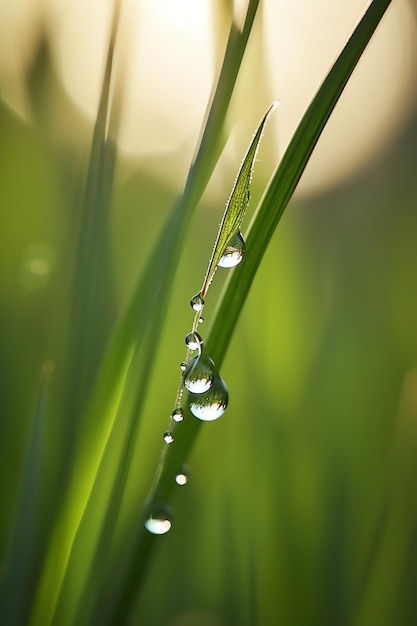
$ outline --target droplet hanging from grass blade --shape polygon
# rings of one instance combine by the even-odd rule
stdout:
[[[167,445],[172,444],[174,441],[174,436],[172,432],[166,431],[163,436],[163,439]]]
[[[180,407],[178,407],[174,409],[171,414],[171,418],[174,422],[179,423],[183,421],[184,419],[184,413],[182,408]]]
[[[201,354],[195,357],[189,361],[187,368],[184,374],[184,385],[187,390],[193,393],[198,394],[206,392],[211,386],[216,375],[215,366],[213,360],[208,355],[201,345]]]
[[[223,254],[218,263],[218,266],[224,268],[231,268],[236,266],[242,261],[245,251],[246,244],[240,231],[237,232],[231,239],[228,243],[225,249]]]
[[[185,343],[188,348],[193,351],[198,350],[199,350],[201,345],[202,345],[203,341],[200,335],[196,332],[190,332],[185,338]]]
[[[175,475],[175,481],[179,486],[183,486],[187,484],[188,479],[188,475],[183,471],[182,471]]]
[[[157,535],[162,535],[167,533],[171,529],[172,525],[171,516],[170,512],[167,507],[158,507],[149,514],[144,524],[146,529],[152,534]]]
[[[204,301],[200,293],[199,293],[192,297],[192,298],[190,302],[191,307],[194,311],[198,312],[203,310],[204,306]]]
[[[190,404],[189,406],[191,413],[197,418],[202,421],[214,421],[223,415],[228,405],[228,390],[223,380],[218,376],[216,376],[210,388],[206,393],[200,394],[189,393],[189,400]]]

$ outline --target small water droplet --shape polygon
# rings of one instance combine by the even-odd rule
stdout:
[[[222,257],[219,261],[218,266],[225,268],[230,268],[235,266],[239,264],[242,260],[244,255],[245,249],[245,242],[242,235],[240,231],[231,238],[226,247]]]
[[[226,385],[219,376],[216,376],[211,386],[207,392],[202,394],[198,394],[190,393],[190,410],[194,416],[203,421],[213,421],[222,416],[226,409],[228,404],[228,393]]]
[[[171,418],[174,422],[178,423],[183,421],[184,417],[184,414],[182,408],[178,407],[174,409],[171,414]]]
[[[200,316],[198,320],[198,323],[201,324],[205,321],[204,320],[203,316]]]
[[[156,535],[160,535],[165,534],[171,529],[172,523],[170,518],[170,514],[166,508],[162,507],[152,511],[146,520],[144,524],[146,529],[151,533]]]
[[[198,293],[191,299],[190,304],[191,306],[194,311],[202,311],[204,307],[204,301],[200,294],[201,293]]]
[[[183,361],[180,365],[180,369],[181,371],[185,371],[186,369],[186,363],[184,362]]]
[[[211,386],[216,374],[214,362],[205,351],[203,347],[201,347],[201,354],[191,359],[184,374],[184,385],[187,390],[195,394],[200,394],[206,392]]]
[[[170,444],[174,442],[174,438],[173,433],[172,433],[168,431],[164,433],[163,438],[165,442],[165,443]]]
[[[175,477],[175,480],[178,485],[183,486],[187,483],[188,479],[188,478],[187,474],[183,472],[179,472]]]
[[[202,338],[199,334],[195,332],[190,332],[185,338],[185,342],[188,348],[193,351],[198,350],[203,342]]]

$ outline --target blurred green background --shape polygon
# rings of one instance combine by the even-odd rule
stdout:
[[[239,321],[221,373],[229,388],[230,405],[223,419],[203,427],[189,461],[189,483],[175,492],[173,530],[159,539],[131,624],[182,626],[279,625],[411,625],[417,622],[417,194],[415,170],[417,138],[416,85],[407,94],[410,106],[385,144],[361,167],[313,192],[307,188],[294,198],[269,247]],[[59,360],[71,331],[71,279],[91,126],[63,88],[45,39],[41,39],[25,74],[31,122],[17,115],[6,102],[0,102],[0,205],[1,209],[0,320],[1,346],[0,444],[1,490],[0,542],[4,577],[17,497],[38,385],[45,362],[54,363],[43,453],[47,482],[42,488],[37,563],[41,569],[56,490],[56,471],[78,417],[58,412],[63,375]],[[255,118],[243,121],[233,159],[225,152],[207,191],[187,235],[159,345],[111,558],[117,564],[117,545],[126,546],[151,483],[178,382],[178,365],[183,358],[183,339],[192,323],[188,300],[200,285],[225,201],[242,155],[271,91],[266,74],[259,97],[250,99]],[[179,174],[174,183],[168,172],[181,150],[137,157],[122,151],[118,159],[108,223],[104,266],[94,308],[95,371],[151,248],[183,184]],[[261,195],[281,145],[268,136],[253,179],[252,208]],[[205,312],[207,328],[223,278],[219,269]],[[72,128],[77,139],[72,144],[59,137],[59,124]],[[329,132],[326,141],[338,144],[337,134]],[[262,41],[262,28],[258,23],[255,41]],[[34,569],[31,585],[36,588],[38,572]],[[355,117],[350,122],[354,136]]]

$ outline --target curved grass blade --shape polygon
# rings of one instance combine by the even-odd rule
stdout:
[[[214,276],[220,260],[224,254],[226,248],[234,236],[239,232],[250,198],[250,187],[256,156],[258,152],[263,131],[267,120],[273,111],[278,106],[278,102],[274,102],[267,111],[262,119],[243,160],[237,176],[234,183],[231,194],[226,204],[226,208],[219,229],[207,270],[200,293],[201,298],[204,300],[205,296]]]
[[[282,160],[273,176],[250,226],[248,237],[248,251],[240,271],[232,273],[225,286],[220,303],[215,314],[215,319],[208,339],[209,351],[218,367],[223,360],[239,315],[248,293],[253,279],[269,241],[293,193],[320,136],[345,86],[378,25],[392,0],[374,0],[369,6],[325,79],[302,119],[292,139]],[[201,423],[190,416],[176,433],[174,446],[169,446],[156,473],[156,479],[152,494],[153,500],[166,502],[175,484],[173,478],[177,470],[184,462],[201,428]],[[143,526],[138,528],[137,534],[126,571],[120,573],[119,583],[124,592],[120,596],[111,624],[122,623],[127,617],[138,591],[139,583],[143,576],[143,570],[155,541]]]

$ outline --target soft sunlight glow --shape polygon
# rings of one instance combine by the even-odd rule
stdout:
[[[207,0],[142,0],[123,0],[115,62],[115,84],[120,92],[121,114],[118,143],[126,155],[148,159],[159,175],[178,185],[190,163],[214,79],[215,61],[223,55],[227,28],[219,29],[221,11],[215,15],[217,4]],[[364,0],[337,3],[332,0],[297,0],[265,0],[257,18],[252,39],[245,56],[230,115],[231,128],[240,127],[244,147],[261,114],[275,97],[282,103],[269,132],[275,139],[275,150],[264,148],[262,158],[270,171],[283,152],[305,110],[364,9]],[[417,39],[416,27],[408,0],[396,0],[390,7],[344,93],[317,147],[301,183],[301,192],[316,192],[349,176],[380,152],[403,126],[416,103]],[[96,112],[114,4],[112,0],[46,0],[32,3],[22,0],[3,0],[0,9],[0,76],[2,80],[2,95],[11,106],[23,113],[30,110],[25,104],[25,72],[31,63],[39,33],[46,32],[55,67],[66,91],[79,109],[93,121]],[[80,135],[61,114],[60,139],[69,142],[78,141]],[[242,22],[247,0],[233,2],[233,20]],[[240,145],[236,149],[236,158],[242,157]]]
[[[414,20],[407,0],[399,0],[392,3],[348,84],[317,146],[300,184],[301,193],[316,192],[339,181],[358,170],[384,147],[400,129],[415,106],[416,94],[414,77],[417,70],[417,34]],[[320,8],[309,0],[265,2],[264,26],[268,49],[269,72],[273,93],[279,95],[281,104],[277,119],[280,155],[284,151],[299,121],[326,73],[342,48],[364,9],[364,0],[352,0],[347,3],[337,3],[332,0],[320,0]],[[286,28],[280,28],[278,37],[276,27],[285,23]]]

